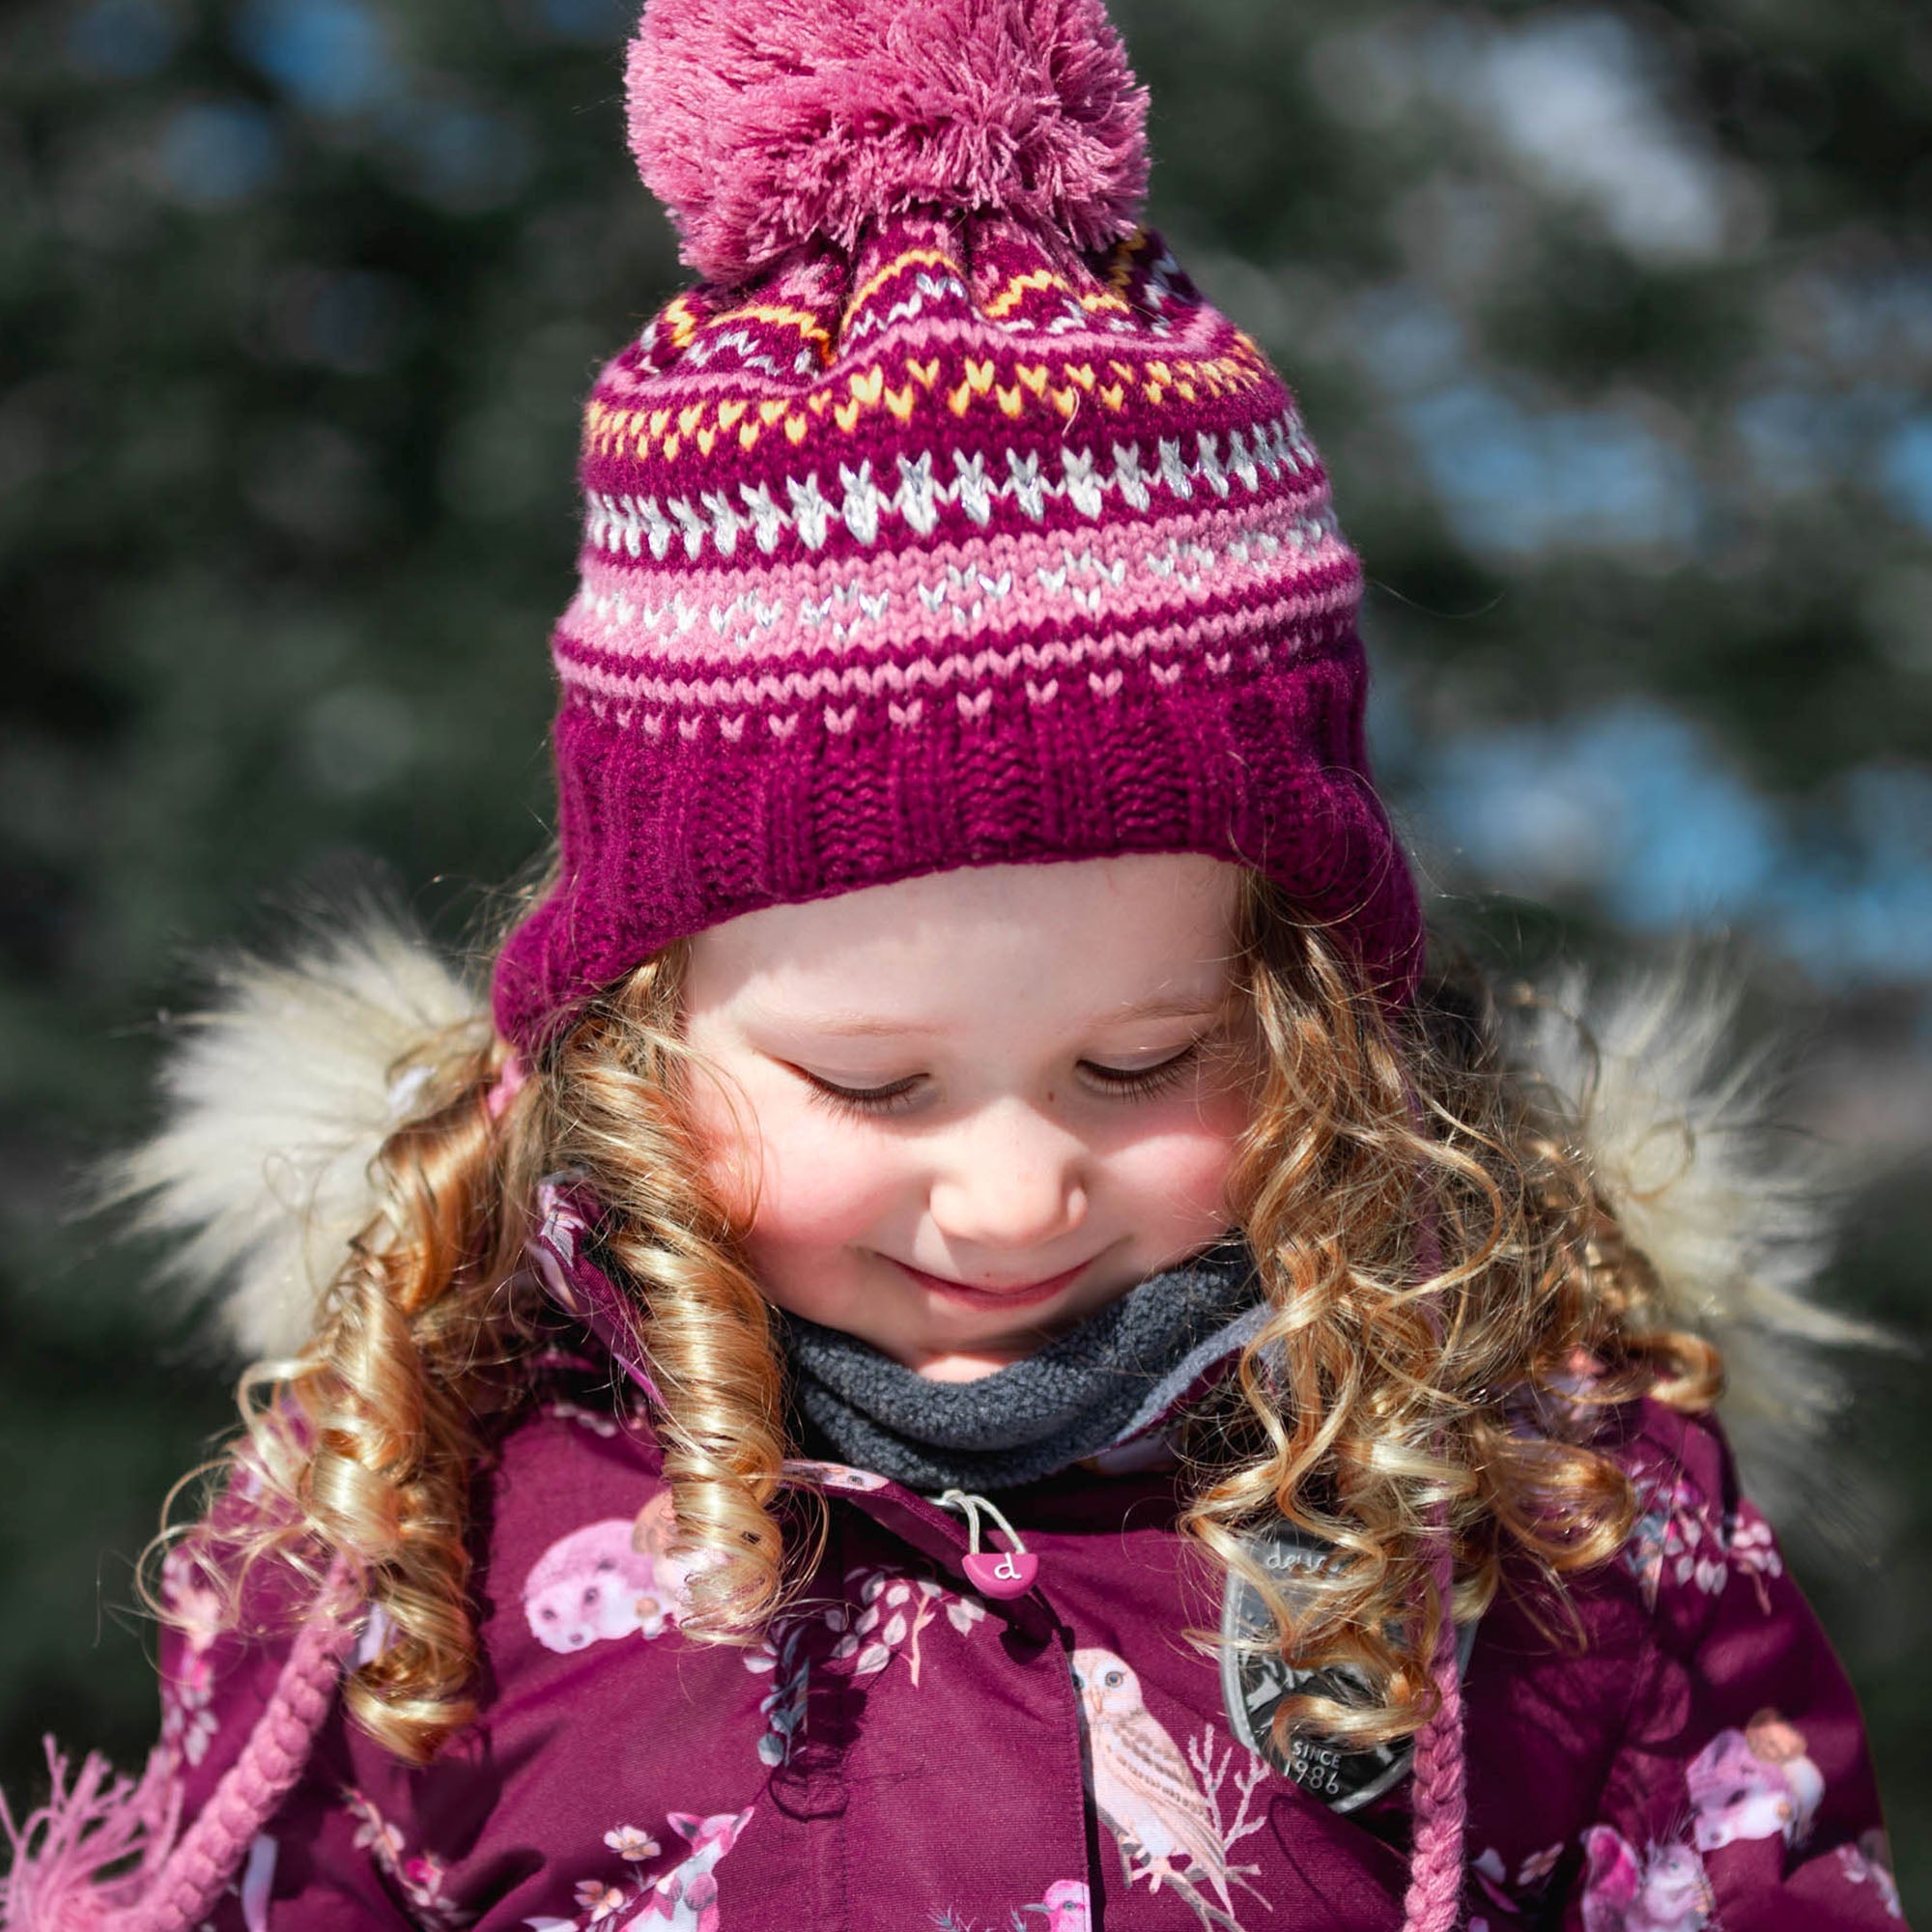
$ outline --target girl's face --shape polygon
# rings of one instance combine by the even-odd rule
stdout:
[[[743,916],[691,941],[684,1037],[719,1079],[693,1081],[693,1115],[714,1182],[750,1229],[744,1243],[764,1293],[782,1309],[855,1335],[923,1376],[957,1381],[993,1372],[1228,1231],[1224,1185],[1249,1109],[1250,1030],[1234,993],[1236,867],[1194,855],[1130,855],[1101,860],[956,870]]]

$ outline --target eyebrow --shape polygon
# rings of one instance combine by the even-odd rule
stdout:
[[[854,1012],[830,1012],[818,1015],[787,1015],[757,1009],[752,1017],[767,1024],[795,1028],[833,1038],[919,1038],[943,1037],[947,1028],[890,1020]],[[1089,1030],[1151,1020],[1173,1018],[1201,1019],[1219,1015],[1228,1004],[1227,995],[1216,998],[1162,995],[1127,1004],[1094,1017],[1088,1024]]]

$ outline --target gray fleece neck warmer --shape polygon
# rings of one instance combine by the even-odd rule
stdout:
[[[1033,1355],[974,1381],[945,1384],[923,1378],[852,1336],[787,1314],[780,1318],[798,1409],[840,1460],[918,1489],[958,1488],[980,1492],[1014,1487],[1059,1471],[1139,1432],[1159,1417],[1208,1367],[1243,1344],[1266,1315],[1246,1245],[1231,1237],[1175,1268],[1150,1278]]]

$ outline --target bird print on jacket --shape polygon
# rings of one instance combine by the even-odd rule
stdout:
[[[1223,1818],[1219,1795],[1234,1761],[1232,1747],[1215,1756],[1211,1731],[1184,1752],[1168,1730],[1147,1708],[1139,1676],[1119,1655],[1103,1649],[1076,1649],[1071,1662],[1088,1740],[1093,1798],[1101,1820],[1117,1840],[1130,1884],[1146,1876],[1151,1891],[1169,1888],[1192,1908],[1204,1925],[1238,1932],[1229,1885],[1245,1883],[1245,1868],[1231,1866],[1228,1854],[1234,1841],[1259,1829],[1263,1819],[1248,1817],[1249,1801],[1267,1774],[1266,1765],[1250,1754],[1249,1767],[1235,1779],[1240,1804],[1232,1821]]]

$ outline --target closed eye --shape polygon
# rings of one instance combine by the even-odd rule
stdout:
[[[1135,1099],[1149,1097],[1175,1086],[1199,1059],[1205,1042],[1197,1039],[1168,1060],[1151,1067],[1136,1069],[1111,1067],[1089,1062],[1079,1062],[1080,1071],[1094,1085],[1115,1098]],[[877,1089],[855,1089],[839,1086],[803,1068],[794,1068],[807,1083],[810,1097],[839,1112],[874,1117],[897,1113],[912,1104],[920,1090],[922,1076],[914,1076]]]
[[[918,1081],[914,1079],[872,1090],[853,1090],[831,1083],[803,1069],[798,1069],[807,1083],[810,1097],[838,1111],[868,1115],[886,1115],[900,1111],[911,1101],[918,1089]]]
[[[1080,1064],[1088,1074],[1116,1094],[1131,1097],[1140,1097],[1162,1091],[1174,1085],[1199,1059],[1204,1042],[1198,1039],[1168,1060],[1149,1068],[1127,1069],[1104,1067],[1092,1063]]]

